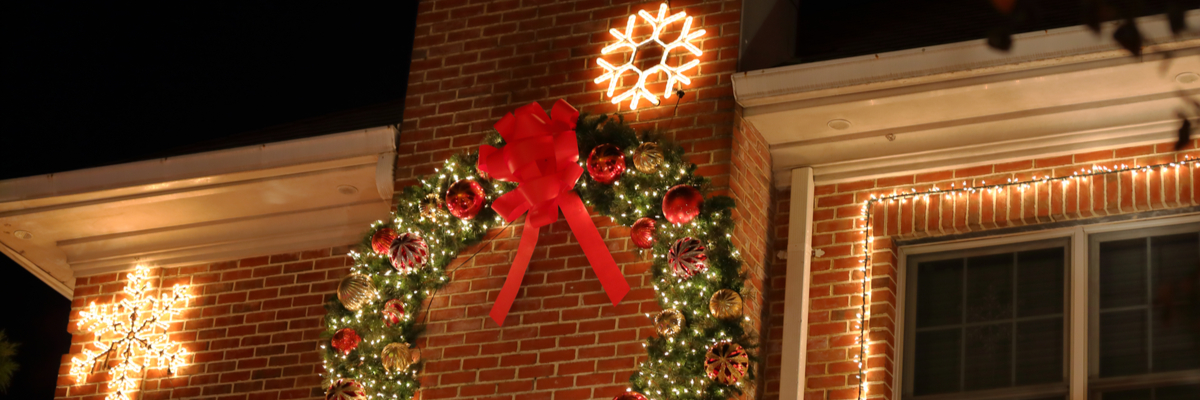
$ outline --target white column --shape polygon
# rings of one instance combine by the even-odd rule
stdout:
[[[791,170],[791,192],[787,257],[787,271],[785,285],[782,360],[780,400],[800,400],[804,398],[805,381],[806,347],[808,328],[809,292],[811,266],[814,196],[813,169],[808,167]]]

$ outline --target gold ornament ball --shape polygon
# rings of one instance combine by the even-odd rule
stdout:
[[[657,170],[664,160],[664,156],[657,143],[650,142],[640,144],[632,156],[632,160],[636,169],[640,172],[649,174]]]
[[[385,369],[390,373],[401,372],[408,369],[414,361],[410,346],[406,343],[390,343],[382,350],[380,355],[381,361]]]
[[[377,290],[368,276],[360,274],[352,274],[343,278],[337,289],[337,296],[339,300],[348,310],[355,311],[359,310],[377,296]]]
[[[743,301],[740,295],[735,291],[728,289],[720,289],[710,298],[709,308],[712,316],[719,319],[726,319],[737,318],[742,316]]]
[[[654,319],[655,330],[663,337],[670,337],[679,333],[682,329],[686,321],[682,313],[674,309],[667,309],[656,315]]]
[[[420,203],[420,214],[423,218],[430,219],[437,219],[443,208],[443,199],[436,193],[429,193]]]

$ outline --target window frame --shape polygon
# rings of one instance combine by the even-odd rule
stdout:
[[[1099,275],[1099,253],[1100,243],[1131,239],[1143,239],[1151,237],[1185,233],[1200,233],[1200,222],[1186,222],[1177,224],[1152,226],[1092,233],[1088,238],[1088,260],[1089,274],[1088,297],[1088,371],[1087,378],[1088,393],[1093,398],[1100,398],[1096,391],[1109,390],[1136,389],[1168,383],[1200,383],[1200,369],[1163,372],[1149,372],[1145,374],[1099,378],[1099,321],[1100,308]]]
[[[907,394],[910,380],[904,373],[909,366],[906,355],[911,346],[907,324],[909,302],[906,298],[909,291],[908,273],[910,257],[936,253],[960,252],[993,247],[1017,245],[1021,243],[1060,239],[1067,239],[1067,271],[1065,315],[1066,378],[1065,383],[1068,387],[1068,400],[1086,400],[1090,391],[1089,378],[1092,368],[1089,363],[1092,339],[1091,321],[1099,319],[1091,317],[1091,253],[1091,237],[1114,232],[1145,230],[1154,228],[1169,229],[1173,226],[1200,223],[1200,212],[1187,214],[1104,222],[1060,228],[1045,229],[1027,232],[1007,233],[974,238],[898,246],[896,309],[899,314],[894,317],[894,342],[896,346],[893,366],[892,389],[893,397],[898,399],[933,400],[961,398],[962,393],[952,393],[915,397]],[[972,392],[972,399],[996,399],[1020,396],[1014,389],[1003,389]],[[1043,389],[1040,385],[1029,388]],[[1080,337],[1085,340],[1071,340]]]

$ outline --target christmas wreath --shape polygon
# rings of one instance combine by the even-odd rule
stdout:
[[[756,340],[746,330],[742,307],[743,276],[739,254],[732,242],[734,200],[726,196],[703,196],[711,191],[711,181],[695,174],[696,166],[686,161],[681,147],[645,131],[640,135],[618,116],[581,115],[560,99],[548,118],[539,104],[531,104],[502,119],[479,152],[454,155],[418,185],[404,188],[392,220],[373,223],[358,249],[349,253],[354,264],[327,305],[322,345],[327,399],[410,399],[419,388],[420,350],[411,346],[421,332],[420,309],[448,281],[448,273],[470,260],[455,262],[469,246],[485,241],[512,227],[508,225],[527,212],[522,242],[536,242],[536,225],[555,221],[561,208],[615,305],[629,288],[623,279],[605,281],[601,269],[607,249],[600,255],[589,252],[584,236],[592,221],[573,220],[570,202],[575,199],[619,224],[630,227],[632,242],[653,259],[654,287],[662,313],[648,315],[657,333],[645,341],[648,358],[630,378],[630,389],[618,399],[724,399],[742,392],[743,381],[751,378],[747,350]],[[502,325],[509,306],[502,302],[508,282],[491,314]],[[520,249],[513,270],[520,269],[511,292],[514,297],[523,271]],[[541,155],[521,161],[528,149],[543,149]]]

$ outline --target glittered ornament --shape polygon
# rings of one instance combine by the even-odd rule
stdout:
[[[632,156],[633,163],[636,169],[640,172],[649,174],[655,172],[664,160],[664,156],[658,144],[653,142],[647,142],[639,145]]]
[[[463,220],[470,220],[474,218],[482,208],[486,196],[482,187],[478,182],[472,179],[463,179],[456,182],[448,188],[446,195],[446,207],[452,215]]]
[[[742,346],[728,341],[724,341],[713,345],[707,352],[704,365],[707,376],[717,382],[728,385],[736,384],[746,374],[749,362],[747,353]]]
[[[430,219],[437,219],[441,214],[443,203],[441,196],[436,193],[430,193],[420,201],[420,214],[423,218]]]
[[[700,240],[690,237],[686,237],[676,241],[668,250],[668,263],[671,267],[674,275],[682,279],[687,279],[707,269],[707,256],[705,252],[705,248]]]
[[[372,300],[377,294],[377,290],[368,276],[360,274],[352,274],[343,278],[337,289],[337,296],[339,300],[348,310],[357,311]]]
[[[380,355],[381,361],[385,369],[390,373],[397,372],[401,372],[408,369],[413,362],[410,352],[410,346],[406,343],[390,343],[382,350]]]
[[[382,318],[386,326],[391,327],[400,322],[404,319],[405,313],[403,302],[398,299],[391,299],[386,302],[381,310]]]
[[[703,196],[695,187],[688,185],[677,185],[668,190],[664,197],[662,207],[664,217],[670,222],[674,224],[684,224],[693,220],[700,213],[700,206],[703,200]]]
[[[418,235],[410,232],[406,232],[399,235],[393,240],[390,247],[389,254],[393,267],[402,274],[407,274],[424,265],[428,260],[429,256],[427,243]]]
[[[325,400],[366,400],[368,397],[366,390],[362,385],[351,379],[339,379],[326,389]]]
[[[645,396],[637,392],[627,391],[613,398],[613,400],[648,400]]]
[[[589,174],[595,181],[604,184],[610,184],[618,180],[625,170],[625,156],[617,146],[609,144],[604,144],[596,147],[592,150],[586,162],[586,167]]]
[[[389,249],[392,242],[397,235],[393,229],[385,227],[379,229],[372,235],[371,242],[372,249],[377,253],[385,255],[388,254]]]
[[[659,335],[665,337],[670,337],[675,335],[681,331],[686,321],[683,314],[677,310],[673,309],[667,309],[656,315],[654,319],[654,326]]]
[[[728,319],[741,317],[742,313],[743,301],[740,295],[735,291],[728,289],[719,289],[710,299],[709,306],[710,314],[714,317],[720,319]]]
[[[639,218],[632,226],[630,232],[631,239],[636,246],[643,249],[648,249],[654,246],[656,240],[654,235],[656,231],[655,220],[651,218]]]
[[[361,340],[360,336],[352,328],[344,328],[337,331],[331,340],[332,346],[343,354],[348,354],[357,347]]]

